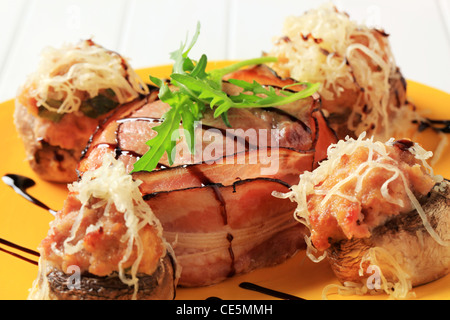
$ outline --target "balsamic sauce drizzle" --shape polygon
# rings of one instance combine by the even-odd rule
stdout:
[[[214,194],[216,200],[220,206],[220,210],[224,225],[228,225],[228,219],[227,214],[226,203],[220,191],[219,185],[210,180],[204,173],[195,166],[186,166],[190,173],[194,175],[201,184],[203,186],[207,186],[211,188]],[[233,250],[232,245],[233,236],[229,233],[227,235],[227,241],[229,242],[229,246],[228,250],[230,257],[231,261],[230,266],[230,270],[228,274],[228,278],[236,274],[235,265],[235,258]]]
[[[53,215],[55,215],[57,211],[50,208],[42,202],[29,194],[25,191],[36,184],[35,181],[30,178],[21,175],[15,174],[7,174],[2,177],[3,182],[12,188],[18,194],[27,200],[36,205],[46,210]],[[23,252],[29,254],[39,257],[40,255],[39,253],[33,250],[16,244],[1,238],[0,239],[0,244],[10,247]],[[22,260],[38,266],[38,262],[6,249],[0,247],[0,251],[9,254]]]
[[[152,123],[162,123],[164,119],[160,118],[150,117],[126,117],[128,118],[123,118],[116,120],[117,123],[121,123],[137,121],[146,121]]]
[[[2,177],[3,182],[9,186],[14,189],[15,192],[34,204],[46,210],[53,215],[55,215],[57,211],[50,208],[39,200],[27,193],[27,189],[35,185],[35,181],[30,178],[21,175],[15,174],[7,174]]]
[[[289,294],[271,289],[264,287],[258,285],[250,282],[243,282],[239,284],[241,288],[254,291],[265,294],[271,296],[286,300],[305,300],[305,299]]]
[[[25,253],[27,253],[37,257],[41,256],[40,255],[39,253],[35,251],[18,245],[4,239],[0,238],[0,244],[19,250]],[[0,247],[0,251],[4,252],[20,259],[35,265],[38,265],[38,262],[34,260],[25,257],[21,255],[8,250],[4,249]]]
[[[418,127],[418,131],[421,132],[429,128],[437,132],[448,133],[450,133],[450,120],[440,120],[426,119],[426,121],[418,121],[414,120],[413,123],[415,123],[419,125]]]

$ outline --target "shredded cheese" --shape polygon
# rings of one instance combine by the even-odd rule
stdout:
[[[85,40],[75,45],[68,44],[59,48],[47,47],[42,53],[40,62],[36,71],[28,77],[25,87],[29,89],[29,95],[35,98],[38,107],[42,106],[51,111],[59,113],[69,113],[78,111],[83,100],[96,97],[103,90],[112,90],[118,103],[126,103],[136,98],[140,94],[148,94],[148,88],[123,57],[96,44],[91,40]],[[50,100],[62,102],[56,106],[48,101]]]
[[[119,276],[123,283],[135,286],[135,295],[138,289],[138,279],[136,275],[143,253],[143,244],[138,232],[147,225],[157,226],[160,238],[162,235],[162,228],[159,221],[154,215],[150,208],[143,199],[139,187],[141,181],[133,180],[132,176],[128,174],[123,163],[113,158],[113,156],[108,154],[104,157],[102,166],[96,170],[84,172],[81,181],[69,185],[69,190],[76,193],[78,198],[83,205],[79,215],[82,217],[84,205],[88,203],[91,198],[103,199],[106,200],[108,205],[114,204],[116,209],[124,214],[124,219],[128,230],[121,241],[127,243],[127,247],[124,255],[122,259],[119,263]],[[74,224],[71,232],[71,236],[65,241],[64,245],[65,251],[71,253],[75,250],[79,250],[78,244],[74,247],[69,242],[75,238],[79,224]],[[132,253],[134,246],[136,246],[138,255],[131,268],[131,279],[126,276],[123,264],[128,261]],[[107,206],[104,214],[108,215]]]
[[[300,183],[291,187],[291,192],[277,195],[286,198],[290,198],[299,204],[295,214],[298,219],[309,225],[309,213],[307,209],[307,195],[316,193],[320,195],[321,189],[315,187],[326,179],[330,173],[334,172],[339,164],[340,160],[343,155],[350,155],[359,148],[363,147],[369,150],[369,155],[367,161],[360,164],[358,168],[352,172],[344,179],[340,181],[331,188],[331,190],[327,190],[322,202],[324,204],[329,201],[332,196],[338,196],[345,197],[350,200],[356,200],[354,198],[344,195],[339,191],[346,183],[356,180],[356,191],[358,191],[365,177],[371,169],[378,168],[383,168],[394,173],[382,186],[381,193],[388,202],[400,205],[397,199],[393,198],[389,193],[387,187],[391,181],[399,178],[403,181],[405,189],[410,200],[416,210],[420,210],[420,205],[410,189],[409,188],[407,179],[401,171],[396,165],[395,160],[390,157],[386,148],[392,145],[394,140],[392,139],[385,143],[378,141],[374,141],[374,137],[366,138],[366,133],[364,132],[356,139],[348,137],[344,140],[339,141],[335,144],[330,145],[327,151],[328,158],[320,164],[318,168],[311,172],[307,171],[300,175]],[[414,144],[409,150],[417,159],[421,160],[430,175],[437,184],[443,182],[443,177],[439,175],[434,175],[432,169],[425,161],[432,156],[432,152],[426,151],[418,144]],[[375,161],[375,153],[377,156]]]
[[[50,300],[48,280],[47,277],[47,260],[40,256],[38,264],[38,274],[37,278],[33,282],[32,289],[31,287],[27,300]]]
[[[299,81],[320,82],[322,87],[318,91],[324,100],[337,100],[343,95],[358,95],[355,99],[347,99],[345,103],[354,103],[344,107],[352,109],[346,126],[358,136],[363,132],[373,135],[379,140],[384,141],[393,136],[399,138],[410,137],[414,127],[412,121],[420,118],[406,101],[397,101],[391,91],[391,83],[402,79],[395,61],[386,35],[382,32],[357,23],[351,20],[346,13],[338,11],[332,4],[328,2],[317,9],[311,10],[300,16],[291,16],[285,19],[282,37],[277,37],[272,48],[267,54],[278,57],[279,61],[270,66],[283,77],[290,77]],[[341,113],[345,110],[343,106],[340,110],[327,110],[332,112]],[[338,108],[333,103],[330,108]]]
[[[375,248],[370,248],[361,261],[360,266],[360,275],[364,275],[363,264],[367,261],[370,265],[383,266],[383,270],[379,269],[380,273],[378,276],[380,277],[380,289],[389,295],[389,299],[406,299],[415,296],[414,292],[411,292],[412,288],[410,277],[401,267],[393,256],[386,249],[379,247],[373,247]],[[387,273],[391,275],[393,281],[388,281],[386,277]]]
[[[386,249],[379,247],[374,247],[369,249],[360,262],[360,266],[359,273],[362,278],[360,282],[344,282],[343,285],[330,284],[325,287],[322,292],[322,299],[326,300],[330,294],[331,289],[336,288],[339,295],[345,295],[343,296],[354,295],[377,294],[384,293],[388,295],[389,299],[406,299],[415,297],[415,294],[412,290],[412,284],[409,276],[401,267],[393,256]],[[375,286],[369,287],[367,281],[371,281],[371,278],[366,279],[363,277],[366,271],[363,266],[367,263],[373,266],[383,266],[383,270],[380,268],[376,270],[380,273],[375,274],[378,287]],[[387,275],[389,275],[390,280],[388,280]]]

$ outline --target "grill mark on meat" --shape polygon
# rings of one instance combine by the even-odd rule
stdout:
[[[290,121],[298,123],[306,132],[311,133],[311,129],[300,119],[289,113],[284,110],[277,107],[269,107],[265,108],[261,108],[261,109],[266,111],[275,113],[279,115],[287,117]],[[281,90],[286,91],[293,93],[297,93],[298,91],[290,89],[291,88],[284,88],[278,85],[274,84],[270,84],[271,87],[277,90]],[[288,80],[292,80],[292,82],[296,82],[292,79],[284,79],[279,76],[271,69],[269,69],[273,76],[277,78],[282,81]],[[317,100],[318,99],[313,99],[313,104],[315,104]],[[229,81],[225,80],[223,80],[223,82],[227,83],[231,83]],[[230,96],[230,93],[226,95]]]

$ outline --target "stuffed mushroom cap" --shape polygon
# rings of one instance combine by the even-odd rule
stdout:
[[[150,208],[143,200],[139,188],[140,181],[135,181],[126,171],[123,163],[106,155],[103,164],[96,170],[85,172],[82,178],[68,187],[70,191],[62,209],[57,214],[55,219],[51,224],[47,237],[40,243],[40,253],[39,274],[29,299],[173,299],[180,272],[170,246],[162,236],[162,227]]]
[[[148,87],[138,76],[122,56],[99,45],[90,40],[84,40],[74,44],[66,44],[59,48],[48,47],[43,51],[37,70],[29,75],[17,94],[14,120],[17,131],[25,147],[26,157],[34,171],[43,179],[56,182],[71,183],[77,179],[76,170],[79,159],[91,136],[104,119],[122,105],[136,99],[139,95],[148,93]]]
[[[281,196],[290,197],[298,203],[295,217],[309,228],[308,255],[315,261],[327,258],[336,276],[344,286],[351,286],[358,293],[367,292],[374,288],[370,282],[376,277],[379,285],[376,289],[398,298],[404,298],[409,296],[411,288],[434,280],[448,273],[450,269],[450,236],[449,227],[450,215],[448,182],[434,173],[426,161],[433,155],[411,140],[397,140],[391,139],[385,143],[365,138],[365,134],[361,134],[358,139],[348,138],[330,147],[328,151],[328,159],[313,171],[301,175],[299,184],[292,187],[292,192]],[[320,258],[315,257],[320,251]]]

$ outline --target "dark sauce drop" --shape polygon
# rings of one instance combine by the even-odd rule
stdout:
[[[31,187],[35,185],[35,181],[30,178],[21,175],[15,174],[8,174],[2,177],[3,182],[12,188],[16,193],[20,195],[27,200],[36,205],[48,211],[53,215],[55,215],[56,211],[50,208],[39,200],[28,194],[26,190]],[[16,244],[1,238],[0,239],[0,244],[31,255],[38,257],[41,255],[38,252]],[[32,259],[30,259],[22,255],[6,249],[0,247],[0,251],[9,254],[22,260],[30,263],[38,266],[38,262]]]
[[[244,289],[250,290],[264,294],[274,297],[286,300],[305,300],[305,299],[286,293],[260,286],[253,283],[247,282],[243,282],[239,284],[239,288],[240,287]]]
[[[35,181],[30,178],[21,175],[15,174],[8,174],[2,177],[3,182],[9,186],[12,187],[15,192],[23,197],[27,200],[36,205],[48,211],[53,215],[55,215],[57,211],[53,210],[43,203],[29,194],[27,193],[27,189],[35,185]]]
[[[399,149],[403,151],[407,151],[410,148],[414,146],[414,143],[410,140],[402,139],[394,142],[394,146],[398,147]]]
[[[236,274],[235,263],[235,257],[232,245],[233,236],[229,233],[228,232],[227,239],[230,245],[228,249],[231,260],[230,272],[228,273],[228,277],[231,277],[235,275]]]
[[[450,120],[438,120],[426,119],[428,120],[420,121],[414,121],[412,122],[418,124],[418,132],[422,132],[429,128],[437,132],[448,133],[450,133]]]

